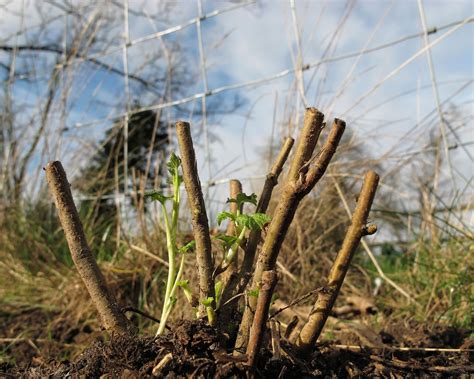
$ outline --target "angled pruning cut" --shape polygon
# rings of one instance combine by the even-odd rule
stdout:
[[[168,258],[168,269],[166,283],[162,296],[163,303],[157,336],[163,334],[177,300],[177,291],[181,290],[188,301],[195,310],[196,316],[225,333],[227,338],[222,347],[236,355],[243,354],[248,366],[253,367],[263,343],[268,316],[278,279],[277,262],[282,245],[301,202],[323,177],[342,139],[346,126],[344,121],[335,119],[321,149],[315,153],[318,140],[324,131],[324,115],[315,108],[307,108],[304,122],[288,171],[280,187],[280,197],[273,212],[268,212],[273,193],[294,143],[292,138],[286,139],[266,179],[260,195],[244,193],[238,180],[231,181],[231,195],[227,201],[228,208],[217,215],[217,226],[228,223],[227,231],[211,235],[189,123],[180,121],[175,126],[180,155],[172,153],[167,164],[169,188],[166,192],[155,190],[146,192],[145,196],[161,206]],[[46,165],[47,177],[69,245],[72,257],[96,307],[106,330],[110,333],[123,333],[134,334],[138,331],[124,315],[110,291],[87,245],[64,171],[59,161]],[[377,231],[376,225],[367,225],[369,213],[374,199],[379,179],[375,172],[370,171],[366,174],[352,221],[328,278],[326,287],[316,296],[314,309],[302,327],[294,344],[294,349],[306,357],[316,344],[341,287],[353,256],[362,238]],[[182,183],[186,190],[194,239],[180,246],[179,227]],[[185,262],[195,260],[198,274],[197,283],[190,283],[190,279],[184,277]]]

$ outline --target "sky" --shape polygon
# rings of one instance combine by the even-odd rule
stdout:
[[[235,8],[201,21],[202,41],[208,90],[268,78],[262,85],[240,87],[207,98],[207,103],[219,107],[237,95],[244,104],[231,114],[212,116],[206,121],[211,138],[207,150],[203,138],[197,149],[202,181],[236,178],[242,180],[248,192],[257,191],[261,181],[247,179],[265,175],[269,163],[264,153],[272,141],[276,146],[287,134],[296,137],[306,106],[314,106],[324,113],[329,124],[334,117],[344,118],[351,133],[370,158],[378,159],[388,152],[390,157],[383,166],[388,171],[399,162],[395,158],[424,148],[429,141],[430,130],[440,126],[433,86],[435,82],[443,112],[455,106],[464,121],[455,134],[448,131],[446,136],[447,146],[467,144],[449,151],[456,170],[453,188],[469,188],[467,194],[472,197],[472,163],[474,134],[472,126],[474,91],[473,81],[474,61],[474,22],[459,23],[473,18],[474,2],[457,0],[445,1],[422,1],[427,29],[441,29],[427,37],[433,48],[424,50],[423,30],[418,0],[389,1],[362,0],[356,1],[268,0],[254,2],[202,0],[202,14]],[[110,121],[88,124],[88,122],[127,111],[124,80],[110,72],[91,70],[89,66],[79,63],[75,66],[64,123],[70,128],[58,150],[51,149],[34,163],[41,166],[44,159],[63,159],[72,166],[78,162],[77,148],[81,151],[80,158],[85,160]],[[163,70],[162,61],[147,61],[145,57],[162,53],[163,47],[178,42],[186,55],[187,62],[198,75],[181,93],[171,93],[170,98],[175,100],[205,91],[200,68],[200,56],[196,23],[164,36],[128,47],[128,67],[131,72],[147,73]],[[177,25],[185,25],[199,13],[198,1],[173,1],[129,0],[129,37],[132,41]],[[65,20],[63,9],[45,1],[21,0],[1,1],[7,6],[0,8],[0,42],[15,32],[39,24],[41,12],[58,20],[51,24],[51,33],[63,33]],[[37,81],[18,81],[14,86],[14,97],[35,110],[41,106],[46,86],[39,73]],[[110,53],[100,58],[114,67],[124,69],[122,45],[124,28],[121,12],[115,12],[114,27],[108,31]],[[36,31],[32,30],[7,41],[20,44],[34,39]],[[219,205],[225,200],[227,186],[212,189],[212,196]],[[86,20],[94,2],[74,1]],[[139,99],[142,106],[156,105],[157,97],[144,92]],[[191,113],[187,116],[194,128],[202,128],[202,118]],[[135,9],[156,16],[147,20],[134,16]],[[202,109],[201,99],[188,103],[191,110]],[[61,123],[61,111],[51,121],[52,129]],[[300,76],[294,70],[307,64],[313,65]],[[385,48],[363,54],[357,52],[386,44]],[[426,51],[432,54],[433,74],[430,68]],[[117,6],[104,2],[105,13]],[[291,70],[277,79],[273,77],[286,70]],[[160,18],[166,4],[170,9]],[[0,61],[7,59],[5,53],[0,53]],[[449,177],[448,169],[444,167],[443,176]],[[28,118],[30,110],[18,117]],[[210,157],[210,172],[205,162]],[[86,125],[75,129],[77,122]],[[135,86],[131,83],[132,99]],[[45,67],[53,61],[46,59]],[[174,114],[165,112],[171,119]],[[60,104],[60,94],[55,100]]]

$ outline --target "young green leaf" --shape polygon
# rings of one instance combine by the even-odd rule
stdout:
[[[189,280],[181,280],[176,282],[176,285],[180,287],[187,288],[189,287]]]
[[[255,213],[257,214],[250,215],[242,214],[236,217],[236,221],[235,222],[241,227],[245,226],[247,229],[254,230],[258,230],[263,228],[266,223],[270,221],[270,217],[262,213]]]
[[[168,172],[169,172],[171,176],[178,176],[178,173],[179,167],[181,164],[181,159],[173,152],[170,157],[170,158],[167,164]]]
[[[189,303],[193,304],[193,297],[192,292],[189,286],[189,281],[187,280],[183,280],[176,282],[176,284],[177,286],[182,288],[183,292]]]
[[[250,203],[256,206],[257,204],[257,196],[254,192],[250,195],[248,195],[244,193],[239,193],[236,198],[237,199],[232,199],[228,198],[226,203],[237,203],[239,207],[239,208],[245,203]]]
[[[250,215],[242,214],[238,216],[237,216],[235,221],[236,223],[240,228],[245,227],[248,229],[253,230],[256,228],[256,224],[255,223]]]
[[[169,200],[173,198],[173,196],[167,196],[156,190],[145,191],[145,197],[149,197],[153,200],[151,201],[158,201],[162,204],[164,205],[165,204],[167,200]]]
[[[249,290],[247,293],[248,296],[257,298],[259,294],[259,289],[254,289],[256,290]]]
[[[219,304],[221,295],[222,289],[223,284],[222,281],[217,281],[215,284],[215,288],[216,304]]]
[[[177,298],[175,296],[171,296],[170,299],[170,305],[173,306],[174,306],[177,301]]]
[[[221,212],[217,217],[217,222],[219,226],[224,220],[229,219],[233,221],[235,221],[237,216],[233,213],[225,211],[223,212]]]
[[[192,240],[180,248],[179,247],[178,253],[185,254],[183,253],[187,253],[195,249],[196,242],[194,241],[196,240]]]
[[[237,241],[238,237],[236,236],[231,236],[223,234],[219,234],[215,236],[212,238],[221,241],[223,244],[224,249],[228,249],[229,248]]]
[[[212,297],[207,297],[206,299],[202,299],[201,302],[204,306],[209,307],[211,307],[214,300],[214,298]]]
[[[259,229],[263,229],[264,225],[271,221],[271,218],[267,215],[263,213],[256,213],[251,216],[252,218],[255,222],[258,225]]]

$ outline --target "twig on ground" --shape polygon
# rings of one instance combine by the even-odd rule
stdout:
[[[134,307],[129,306],[127,307],[122,308],[122,312],[124,313],[129,312],[133,312],[139,314],[144,317],[149,319],[159,324],[160,323],[161,323],[160,319],[158,319]],[[171,328],[169,326],[165,325],[165,328],[169,330],[171,330]]]
[[[155,377],[161,376],[163,373],[163,371],[167,369],[170,364],[173,360],[173,356],[172,353],[167,353],[161,360],[153,369],[151,374]]]

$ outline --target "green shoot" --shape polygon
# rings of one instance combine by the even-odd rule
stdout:
[[[209,324],[211,325],[215,325],[216,318],[216,314],[214,309],[212,305],[214,301],[214,298],[212,297],[208,297],[208,298],[201,300],[201,302],[206,308],[208,319]]]
[[[251,297],[258,298],[259,293],[259,289],[258,288],[256,289],[247,291],[247,295]]]
[[[189,281],[187,280],[182,280],[177,282],[176,281],[177,286],[181,288],[182,289],[185,296],[190,304],[194,304],[194,300],[192,292],[189,285]]]
[[[226,203],[237,203],[238,209],[236,213],[225,211],[221,212],[217,217],[217,222],[219,226],[225,219],[234,222],[236,236],[220,235],[216,236],[215,238],[223,242],[224,248],[226,252],[221,267],[222,271],[224,271],[234,259],[238,250],[245,238],[248,231],[261,230],[270,221],[270,217],[262,213],[244,214],[240,211],[246,202],[257,206],[257,198],[256,194],[248,195],[244,193],[238,194],[236,199],[228,199]],[[220,293],[221,288],[216,288],[217,307],[219,307]]]
[[[220,304],[221,295],[222,289],[223,284],[222,281],[217,281],[215,284],[216,303],[216,304]]]
[[[173,153],[167,165],[170,176],[170,183],[172,187],[172,195],[166,195],[157,191],[146,192],[146,196],[160,203],[162,207],[166,236],[169,268],[164,297],[164,302],[157,335],[164,334],[166,323],[176,301],[176,292],[178,287],[182,289],[185,296],[192,306],[197,306],[187,279],[183,281],[182,276],[186,254],[196,246],[194,240],[178,248],[177,243],[177,236],[180,202],[180,186],[183,180],[180,171],[181,159]],[[235,213],[223,212],[218,215],[217,220],[219,225],[226,219],[235,223],[236,236],[220,235],[216,236],[223,244],[226,252],[221,267],[224,271],[233,260],[248,231],[261,230],[270,219],[267,215],[261,213],[249,214],[244,214],[240,211],[245,203],[257,205],[257,198],[255,194],[248,195],[241,193],[234,199],[228,199],[227,203],[236,202],[239,210]],[[215,321],[215,311],[220,305],[222,286],[222,282],[218,281],[215,285],[215,298],[201,299],[201,303],[205,306],[210,325]],[[170,211],[167,206],[168,201],[173,203]],[[177,264],[178,255],[181,255],[179,268]],[[215,310],[213,306],[214,301],[216,305]]]
[[[170,183],[172,186],[172,195],[168,196],[156,191],[147,192],[146,196],[151,198],[154,201],[158,201],[162,207],[166,236],[169,268],[165,291],[164,302],[160,320],[161,320],[157,335],[163,334],[167,321],[176,301],[176,291],[178,287],[181,287],[187,299],[192,303],[192,294],[187,281],[181,280],[184,266],[185,257],[185,253],[191,250],[194,246],[194,240],[179,249],[177,245],[177,235],[179,214],[180,202],[180,186],[183,180],[179,172],[181,161],[178,156],[172,153],[167,165],[170,176]],[[171,213],[167,210],[166,202],[172,201]],[[181,254],[181,258],[179,267],[176,266],[177,254]]]

